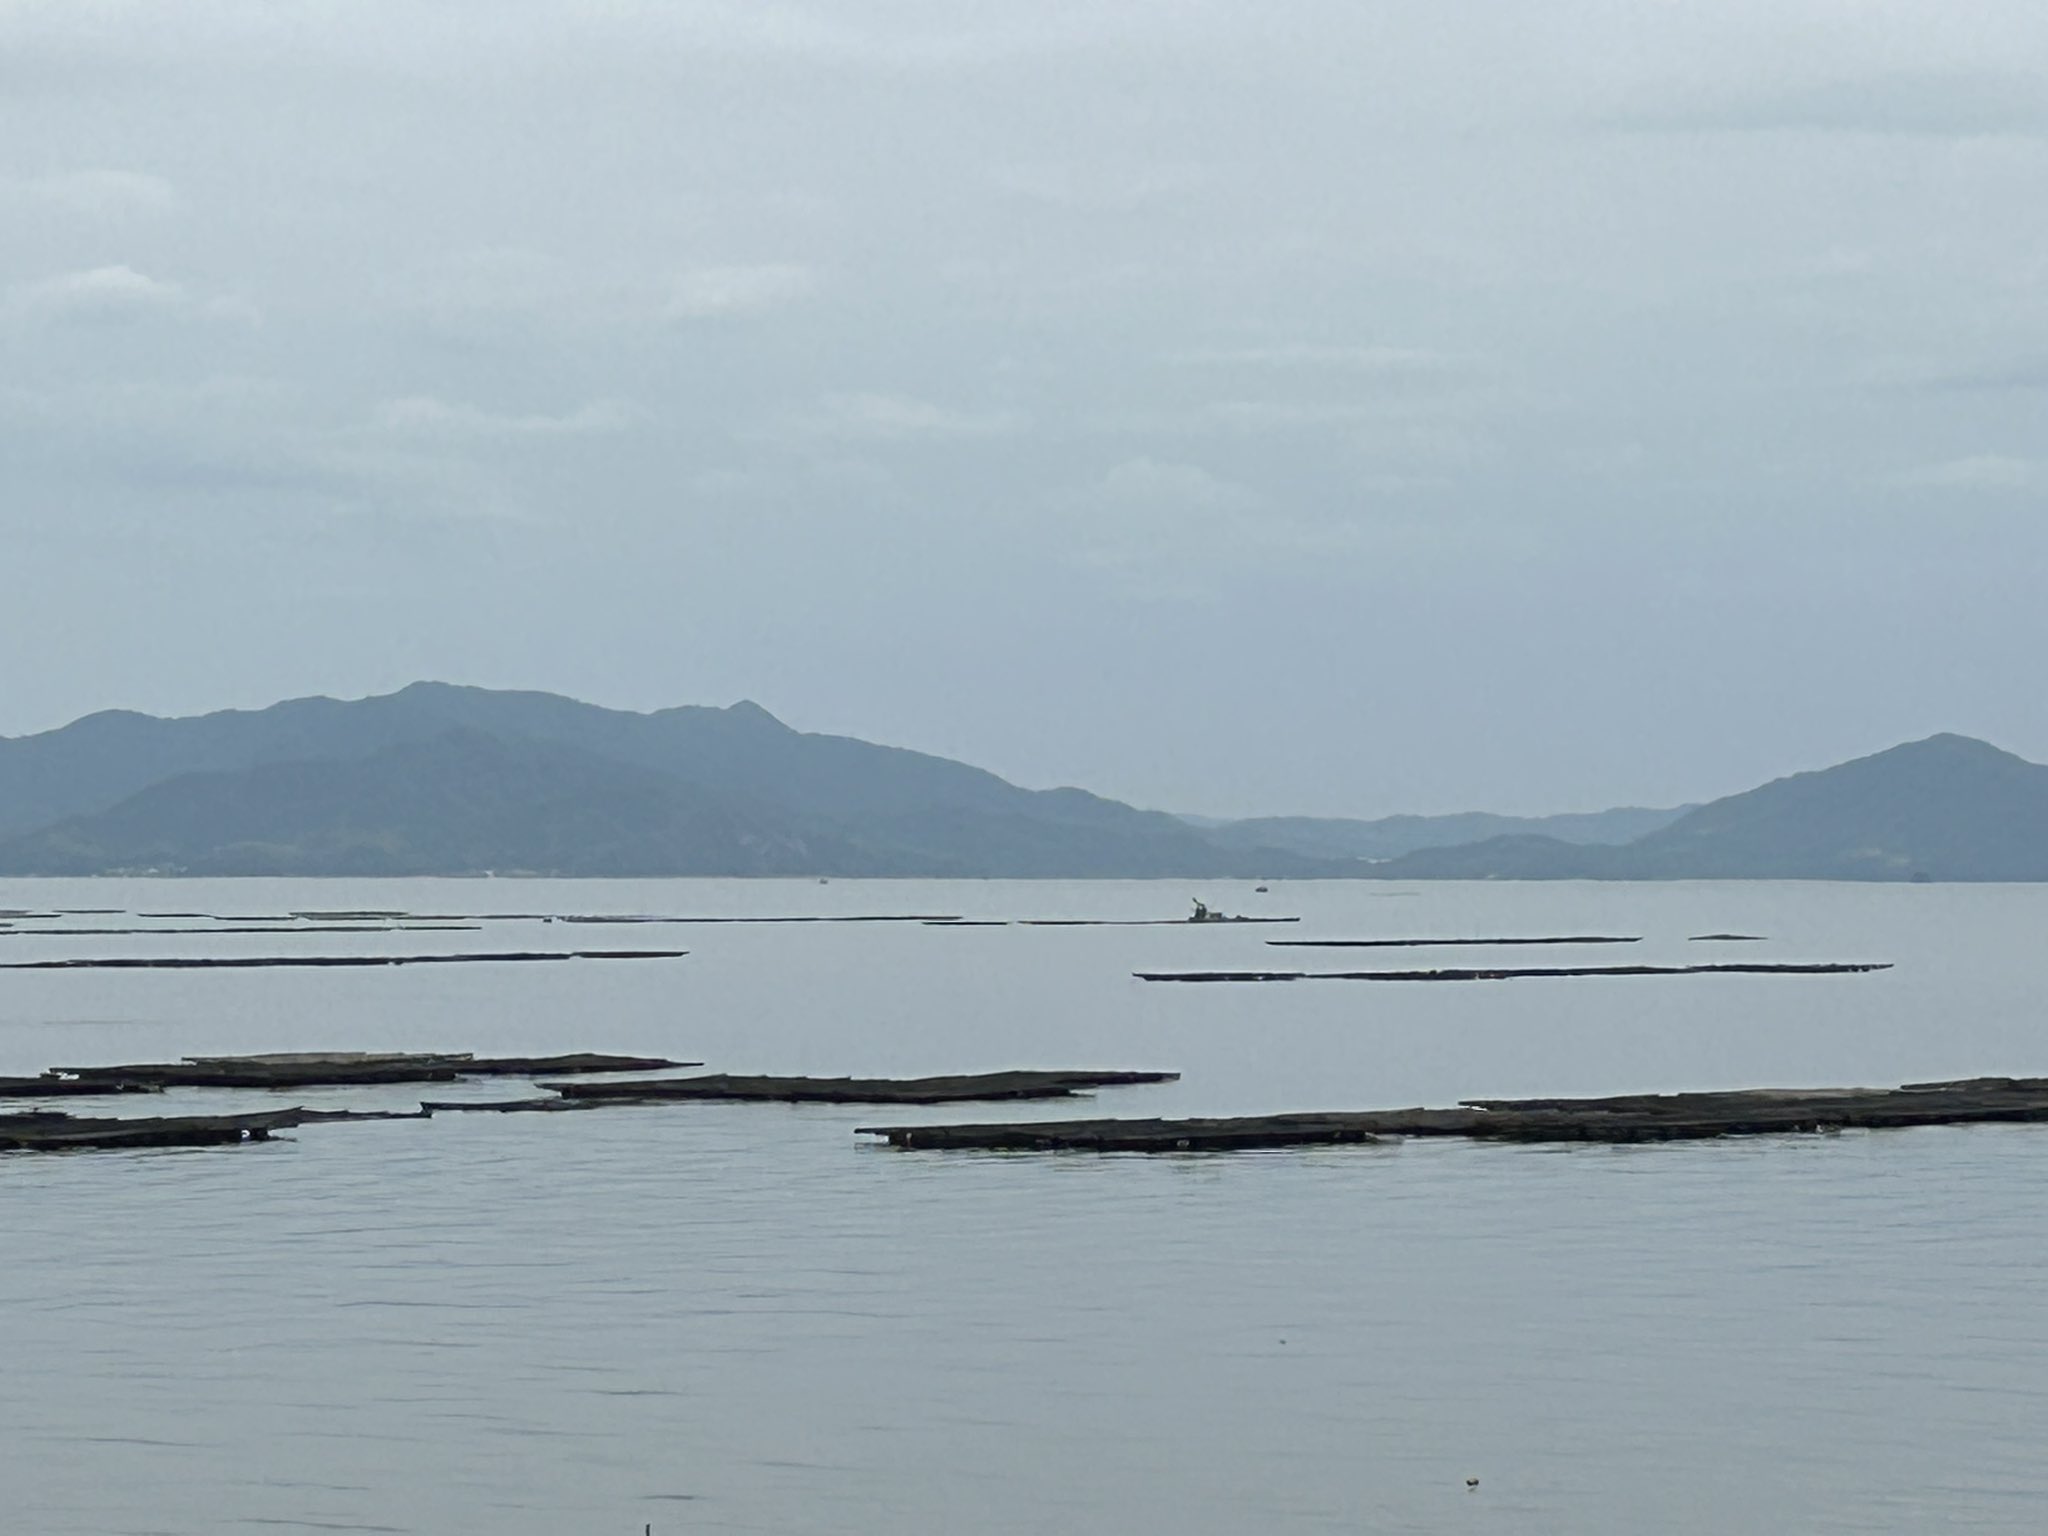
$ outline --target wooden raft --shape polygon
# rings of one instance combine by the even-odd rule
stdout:
[[[1369,1142],[1388,1137],[1455,1136],[1481,1140],[1625,1143],[1975,1123],[2048,1121],[2048,1079],[1978,1078],[1881,1089],[1771,1089],[1580,1099],[1471,1100],[1456,1108],[1286,1114],[1216,1119],[1047,1121],[1000,1124],[860,1127],[856,1133],[881,1137],[897,1148],[936,1150],[1068,1150],[1164,1152]]]

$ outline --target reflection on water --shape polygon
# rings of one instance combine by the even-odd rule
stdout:
[[[924,1156],[855,1145],[860,1108],[713,1104],[314,1127],[264,1148],[0,1160],[4,1528],[54,1536],[251,1531],[869,1533],[900,1525],[979,1532],[1619,1532],[2037,1530],[2048,1501],[2043,1208],[2048,1128],[1989,1127],[1641,1148],[1534,1149],[1448,1143],[1207,1158]],[[0,1075],[65,1062],[287,1048],[613,1049],[689,1055],[729,1070],[911,1072],[1030,1066],[1178,1067],[1182,1083],[1102,1095],[1102,1112],[1195,1113],[1441,1102],[1471,1096],[2048,1073],[2033,963],[2048,890],[1727,885],[1192,888],[1178,885],[240,882],[0,884],[0,906],[220,911],[959,912],[972,916],[1172,916],[1196,893],[1225,908],[1301,913],[1300,936],[1640,932],[1645,961],[1698,959],[1693,932],[1763,932],[1743,957],[1896,960],[1874,976],[1591,979],[1446,986],[1147,988],[1132,970],[1263,965],[1267,930],[702,925],[673,931],[690,958],[641,966],[8,974],[0,982]],[[3,939],[9,954],[271,952],[283,944],[422,947],[416,935]],[[451,951],[531,937],[511,923],[432,937]],[[386,1087],[299,1098],[398,1107],[419,1092]],[[248,1096],[192,1093],[163,1103],[252,1106]]]

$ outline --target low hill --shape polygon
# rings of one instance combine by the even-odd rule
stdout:
[[[1978,740],[1946,733],[1822,770],[1793,775],[1699,807],[1620,848],[1585,847],[1545,838],[1498,838],[1462,847],[1419,851],[1372,867],[1372,875],[1391,878],[1816,879],[1857,880],[2048,881],[2048,769]]]

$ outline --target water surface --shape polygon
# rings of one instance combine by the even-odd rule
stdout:
[[[880,1118],[981,1118],[983,1111],[680,1104],[589,1113],[310,1127],[261,1148],[0,1159],[1,1479],[9,1529],[66,1536],[322,1530],[546,1536],[737,1531],[857,1536],[897,1526],[993,1533],[1623,1532],[2037,1530],[2048,1507],[2044,1200],[2048,1128],[1988,1127],[1617,1149],[1425,1144],[1216,1157],[934,1156],[858,1145],[852,1127]],[[348,971],[0,972],[0,1072],[207,1051],[360,1047],[667,1052],[737,1071],[895,1073],[1070,1065],[1180,1068],[1183,1082],[1001,1114],[1199,1113],[1444,1103],[1463,1097],[2048,1074],[2036,958],[2048,916],[2043,888],[1766,885],[1231,885],[1007,882],[0,882],[0,906],[248,913],[376,907],[431,913],[958,913],[968,916],[1172,917],[1196,894],[1225,909],[1302,914],[1297,929],[488,924],[483,933],[0,938],[0,956],[686,947],[682,961]],[[1137,969],[1354,966],[1356,955],[1266,949],[1265,938],[1573,932],[1643,933],[1627,959],[1896,960],[1873,976],[1604,978],[1447,985],[1146,986]],[[418,1088],[295,1095],[325,1104],[404,1105]],[[1377,953],[1368,963],[1471,965],[1482,950]],[[1770,935],[1755,945],[1687,943],[1721,929]],[[186,1094],[163,1103],[251,1105],[251,1095]]]

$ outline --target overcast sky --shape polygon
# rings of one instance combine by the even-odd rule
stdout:
[[[1032,785],[1072,782],[1147,804],[1218,813],[1572,809],[1701,798],[1948,728],[2048,759],[2048,7],[2035,0],[1723,0],[1696,5],[1584,0],[1003,0],[492,0],[0,0],[0,734],[40,730],[110,705],[183,713],[317,692],[358,696],[422,677],[556,690],[631,708],[755,698],[790,722],[959,755]]]

